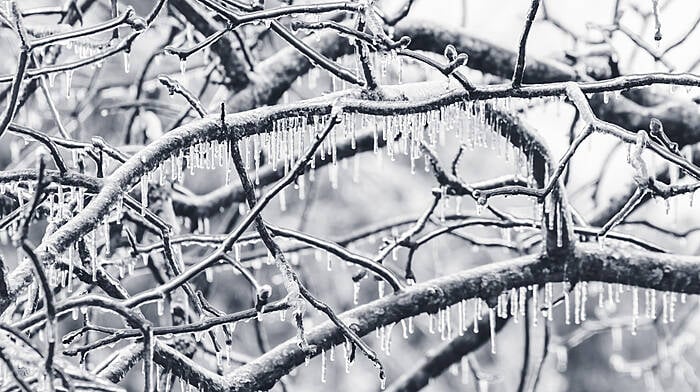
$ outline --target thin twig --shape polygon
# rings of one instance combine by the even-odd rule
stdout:
[[[520,87],[523,81],[524,71],[525,67],[526,47],[528,36],[539,6],[540,0],[532,0],[525,22],[518,49],[518,55],[514,69],[512,80],[512,86],[516,88]]]

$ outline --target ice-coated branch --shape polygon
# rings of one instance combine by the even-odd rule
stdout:
[[[226,85],[233,91],[238,91],[245,87],[249,82],[249,78],[244,65],[236,52],[234,43],[227,35],[223,35],[211,45],[211,50],[219,57],[226,80]],[[184,0],[169,0],[170,5],[187,19],[187,21],[193,25],[195,29],[205,36],[210,36],[218,31],[222,31],[224,27],[212,17],[195,2]]]
[[[296,37],[292,32],[279,22],[275,20],[271,22],[271,28],[274,32],[307,57],[315,64],[317,64],[321,67],[340,79],[352,84],[362,86],[364,83],[355,75],[352,72],[341,65],[335,63],[316,51],[304,41]]]
[[[602,250],[595,246],[584,244],[577,244],[576,251],[563,258],[550,258],[545,255],[523,257],[502,262],[493,263],[415,285],[396,295],[384,297],[344,313],[339,316],[354,326],[358,335],[366,334],[381,326],[424,313],[432,313],[465,299],[479,297],[488,301],[510,288],[550,282],[561,282],[563,278],[573,282],[584,281],[597,281],[627,284],[659,290],[692,293],[700,292],[700,281],[698,277],[697,257],[669,255],[630,249],[614,249],[610,246]],[[303,363],[307,354],[292,341],[285,342],[253,361],[225,375],[227,389],[239,391],[271,388],[279,378]],[[328,322],[305,332],[309,343],[325,349],[344,342],[340,329]]]
[[[47,352],[45,356],[45,365],[44,370],[48,379],[49,386],[49,390],[53,389],[53,382],[54,378],[53,369],[54,354],[57,337],[56,324],[57,316],[54,298],[53,290],[50,285],[44,267],[35,254],[33,247],[28,238],[29,226],[34,217],[37,208],[40,202],[45,185],[44,180],[44,175],[45,165],[43,157],[39,157],[37,184],[34,196],[29,209],[28,209],[23,221],[20,240],[22,249],[26,255],[32,262],[38,283],[42,289],[44,308],[46,316]]]
[[[273,236],[294,239],[315,248],[324,250],[336,256],[341,260],[358,265],[372,272],[386,281],[394,288],[399,288],[403,286],[393,272],[376,261],[369,258],[353,252],[341,245],[334,242],[315,237],[308,234],[285,228],[276,227],[270,224],[266,224],[267,228]]]
[[[478,330],[478,333],[466,333],[451,340],[431,351],[418,363],[389,386],[386,390],[388,392],[411,392],[418,391],[427,386],[430,381],[440,375],[455,363],[459,362],[461,358],[477,349],[489,341],[490,337],[489,320],[485,319],[478,321],[479,326],[475,329],[472,325],[466,330]],[[507,324],[508,319],[498,318],[497,322],[495,326],[495,331],[498,332]]]
[[[539,9],[540,0],[532,0],[525,22],[518,48],[518,55],[514,69],[514,72],[512,78],[512,83],[513,87],[520,87],[522,84],[525,66],[526,48],[527,42],[531,27],[537,13],[538,7]]]
[[[18,9],[16,2],[12,1],[10,5],[13,16],[15,20],[15,24],[20,40],[21,45],[19,57],[17,63],[17,70],[12,79],[12,85],[10,91],[10,96],[8,100],[4,111],[0,120],[0,137],[4,134],[14,117],[17,109],[19,96],[22,84],[27,73],[30,51],[30,42],[26,32],[22,21],[22,17]]]
[[[610,230],[623,221],[634,209],[643,199],[647,194],[646,190],[637,189],[631,198],[627,202],[620,211],[607,222],[600,230],[598,234],[599,238],[604,238]]]
[[[172,95],[177,94],[182,96],[188,103],[198,114],[202,118],[207,116],[207,112],[197,97],[192,94],[188,89],[183,86],[176,80],[166,75],[159,75],[158,78],[159,82],[168,89],[169,94]]]
[[[146,28],[145,21],[135,18],[133,7],[128,7],[124,13],[120,16],[96,25],[73,30],[68,32],[49,35],[45,37],[31,41],[29,45],[30,50],[57,43],[61,41],[66,41],[95,34],[108,30],[112,30],[121,25],[126,24],[137,30],[142,30]]]

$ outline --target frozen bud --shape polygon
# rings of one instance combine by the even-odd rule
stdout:
[[[458,54],[458,53],[456,49],[453,45],[449,44],[445,47],[444,54],[444,55],[449,61],[453,61],[457,58]]]
[[[263,301],[266,303],[269,299],[271,295],[272,290],[271,286],[266,284],[267,285],[263,285],[258,289],[257,294],[258,301]]]
[[[293,32],[296,32],[302,28],[304,23],[300,20],[293,20],[290,26]]]
[[[397,46],[403,48],[405,48],[409,46],[411,42],[411,38],[408,36],[402,36],[397,42]]]
[[[127,22],[133,29],[137,31],[141,31],[145,30],[148,26],[147,21],[140,17],[130,17],[127,21]]]
[[[267,285],[261,285],[257,292],[257,297],[256,301],[255,308],[258,312],[261,312],[263,307],[267,304],[271,295],[271,290],[272,292],[271,286]]]

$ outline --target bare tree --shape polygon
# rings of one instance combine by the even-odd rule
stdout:
[[[687,241],[697,228],[669,229],[642,211],[651,200],[664,200],[667,210],[692,212],[675,201],[692,196],[700,184],[694,144],[700,140],[696,61],[682,74],[668,53],[686,47],[700,20],[682,21],[683,35],[668,40],[660,15],[674,1],[634,3],[611,1],[612,21],[599,21],[584,34],[557,18],[542,0],[514,3],[524,15],[513,51],[473,36],[470,30],[412,19],[417,0],[273,3],[232,0],[158,0],[127,6],[118,1],[70,0],[59,6],[42,6],[2,0],[0,18],[11,73],[0,75],[4,110],[1,116],[0,233],[6,249],[17,248],[17,256],[0,258],[0,350],[2,390],[121,390],[142,385],[144,390],[250,391],[293,388],[287,375],[317,356],[324,384],[329,363],[342,354],[347,372],[355,361],[376,366],[376,388],[415,392],[451,367],[481,389],[499,378],[481,368],[476,351],[498,352],[496,334],[508,324],[522,325],[522,351],[507,348],[520,359],[519,377],[509,384],[521,391],[536,390],[551,350],[561,357],[595,335],[608,332],[618,346],[621,332],[654,334],[660,348],[642,362],[615,353],[604,367],[645,380],[651,389],[664,384],[658,369],[676,363],[689,390],[700,383],[685,352],[690,344],[682,332],[696,312],[686,295],[700,293],[700,262]],[[423,204],[422,213],[406,215],[408,200],[386,213],[357,183],[377,176],[377,189],[395,180],[402,192]],[[543,60],[527,54],[532,28],[544,23],[575,45],[557,58]],[[424,355],[413,349],[411,360],[391,360],[392,333],[404,336],[438,334],[445,342]],[[536,112],[563,129],[567,142],[562,151],[552,152],[555,137],[541,132],[529,121]],[[339,207],[358,208],[350,199],[362,200],[357,214],[384,217],[373,221],[342,222]],[[665,72],[626,73],[635,58],[646,56]],[[325,207],[323,220],[310,218],[315,206],[334,196],[341,200]],[[474,162],[495,157],[505,176]],[[644,22],[642,32],[626,26],[631,16]],[[616,44],[622,40],[633,48],[628,56]],[[576,178],[599,167],[592,181]],[[615,140],[610,150],[601,151],[602,140]],[[454,11],[468,15],[467,0]],[[374,159],[383,167],[361,168]],[[685,244],[668,244],[668,238],[684,239]],[[343,226],[340,236],[327,223]],[[623,301],[632,312],[620,316]],[[127,374],[142,365],[139,376]]]

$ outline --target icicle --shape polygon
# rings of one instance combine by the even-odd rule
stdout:
[[[484,379],[479,379],[478,382],[478,391],[481,392],[488,392],[489,387],[489,383],[488,380]]]
[[[67,277],[68,280],[66,284],[68,292],[71,293],[73,292],[73,271],[74,267],[73,262],[73,246],[70,246],[68,249],[67,259],[66,262],[68,266]]]
[[[632,317],[631,334],[636,336],[637,332],[638,317],[639,309],[638,288],[635,285],[632,289]]]
[[[186,72],[187,65],[187,61],[186,58],[182,57],[181,59],[180,57],[179,63],[181,75],[184,76]]]
[[[578,325],[581,322],[580,317],[581,296],[580,287],[578,284],[575,284],[573,288],[574,294],[574,324]]]
[[[359,303],[360,283],[359,281],[354,281],[353,284],[353,304],[356,305]]]
[[[70,98],[71,94],[71,88],[73,72],[72,70],[67,70],[65,73],[65,90],[66,98]]]
[[[110,241],[110,227],[109,223],[106,218],[103,224],[103,230],[104,240],[105,256],[109,256],[111,252]]]
[[[514,323],[518,324],[518,312],[519,296],[519,292],[516,288],[512,288],[514,289],[511,289],[511,316],[513,317]]]
[[[331,130],[329,137],[330,136],[329,142],[331,143],[331,150],[332,162],[333,166],[336,166],[338,161],[337,152],[337,138],[335,130]]]
[[[55,83],[56,72],[52,72],[48,74],[48,77],[49,87],[54,87]]]
[[[669,297],[668,292],[664,292],[662,296],[662,323],[667,324],[669,320]]]
[[[141,178],[141,214],[143,217],[146,213],[146,212],[148,205],[148,177],[149,176],[145,175]]]
[[[569,283],[567,282],[563,282],[563,291],[565,310],[565,324],[568,325],[570,324],[570,308],[569,293],[568,288],[569,290]]]
[[[538,324],[538,319],[540,314],[538,302],[538,292],[539,288],[537,283],[532,286],[532,300],[534,313],[533,314],[533,326],[537,326]]]
[[[479,333],[479,326],[478,322],[480,317],[480,303],[481,299],[476,297],[474,305],[473,327],[473,331],[475,334]]]
[[[501,294],[500,293],[497,297],[497,302],[496,306],[497,312],[497,316],[502,318],[503,316],[503,295]]]
[[[688,193],[689,203],[689,207],[692,208],[693,208],[694,202],[695,192],[697,191],[692,191]]]
[[[656,291],[652,289],[646,289],[645,293],[645,297],[646,303],[645,305],[646,309],[645,314],[648,319],[656,319]]]
[[[553,284],[551,283],[546,283],[545,286],[545,304],[547,308],[547,320],[552,322],[553,318]]]
[[[96,239],[96,234],[94,231],[92,234],[92,238],[90,241],[90,249],[88,250],[91,264],[92,281],[95,282],[97,281],[97,262]]]
[[[124,71],[125,73],[129,73],[130,70],[129,53],[128,51],[122,51],[123,55]]]
[[[490,334],[491,352],[492,354],[496,354],[495,338],[496,334],[496,315],[494,309],[490,308],[489,309],[489,326]]]
[[[438,312],[438,318],[439,320],[438,325],[438,329],[440,333],[441,340],[444,341],[446,340],[446,314],[445,309],[440,309]]]
[[[392,334],[393,328],[396,324],[397,323],[392,323],[387,326],[385,326],[384,335],[384,350],[387,356],[391,356],[391,350]]]
[[[588,296],[588,282],[582,282],[580,283],[581,287],[581,298],[580,315],[579,317],[581,321],[585,321],[587,316],[586,313],[586,307]]]
[[[379,346],[382,351],[384,351],[384,345],[386,338],[386,327],[385,325],[381,325],[375,329],[375,331],[377,335],[377,339],[379,339]]]
[[[157,314],[158,316],[162,316],[164,313],[164,301],[162,300],[158,300],[157,303]]]
[[[670,294],[669,303],[669,321],[671,322],[675,322],[675,309],[677,300],[677,296],[675,292],[671,292]]]
[[[562,248],[563,246],[563,234],[562,225],[563,227],[561,213],[557,212],[555,219],[558,221],[555,223],[556,227],[556,244],[557,248]]]
[[[385,283],[382,279],[381,281],[378,281],[378,296],[379,298],[383,298],[385,293]]]
[[[235,243],[234,246],[234,259],[238,262],[242,261],[241,260],[241,246],[239,243]]]
[[[327,362],[325,349],[321,349],[321,382],[325,384],[326,382]]]

